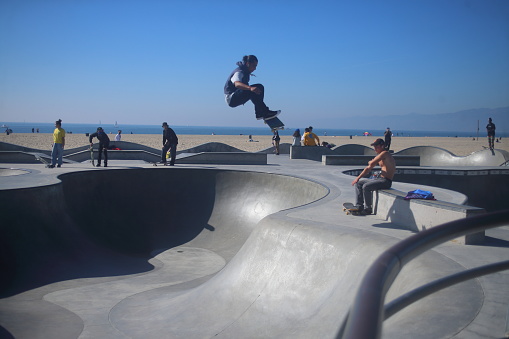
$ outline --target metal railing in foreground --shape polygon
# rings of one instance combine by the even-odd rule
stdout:
[[[409,237],[393,246],[383,253],[378,258],[370,267],[362,280],[351,309],[338,333],[337,338],[349,339],[380,338],[383,320],[389,317],[408,305],[434,292],[457,283],[487,274],[503,270],[509,269],[509,260],[461,272],[436,281],[408,293],[400,297],[384,307],[385,295],[404,265],[419,255],[440,244],[458,237],[472,233],[509,224],[509,209],[450,222],[431,228]]]

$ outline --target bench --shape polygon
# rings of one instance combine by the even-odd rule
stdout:
[[[462,205],[436,200],[413,199],[405,200],[406,193],[391,188],[377,191],[375,195],[376,200],[375,205],[375,212],[377,218],[392,222],[406,229],[417,232],[451,221],[469,217],[480,214],[486,213],[485,209],[466,205]],[[479,244],[484,241],[485,231],[471,234],[456,239],[453,241],[463,244]]]

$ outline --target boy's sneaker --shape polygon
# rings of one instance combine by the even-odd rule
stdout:
[[[274,111],[268,110],[263,118],[263,120],[269,120],[274,118],[280,114],[281,112],[280,110]]]
[[[264,114],[260,114],[256,113],[256,119],[259,120],[269,120],[275,117],[281,113],[281,111],[280,110],[276,111],[267,110]]]

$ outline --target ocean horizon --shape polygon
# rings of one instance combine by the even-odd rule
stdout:
[[[107,124],[63,123],[63,127],[67,133],[93,133],[100,126],[109,134],[117,134],[117,130],[122,130],[122,134],[162,134],[162,129],[161,125],[149,125]],[[273,135],[268,127],[239,127],[217,126],[170,126],[177,134],[190,135]],[[477,137],[477,132],[439,131],[392,130],[394,136],[415,137]],[[31,133],[32,129],[36,133],[38,128],[40,133],[52,133],[54,129],[54,123],[8,122],[0,122],[2,132],[5,132],[6,125],[14,133]],[[385,130],[336,129],[314,128],[313,131],[319,136],[363,136],[366,132],[371,134],[371,136],[383,136]],[[304,134],[304,127],[287,127],[283,130],[278,131],[280,135],[292,135],[297,128]],[[479,137],[486,137],[486,131],[479,131]],[[497,133],[497,137],[509,137],[504,133]]]

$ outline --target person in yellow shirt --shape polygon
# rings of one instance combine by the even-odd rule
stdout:
[[[318,146],[320,145],[320,141],[317,135],[312,132],[312,127],[310,127],[305,129],[305,132],[303,136],[304,146]],[[315,141],[316,139],[316,143]]]
[[[65,130],[61,126],[62,119],[55,122],[55,129],[53,133],[53,138],[52,159],[51,163],[50,168],[54,168],[56,164],[58,168],[62,166],[63,160],[63,151],[65,144]]]

